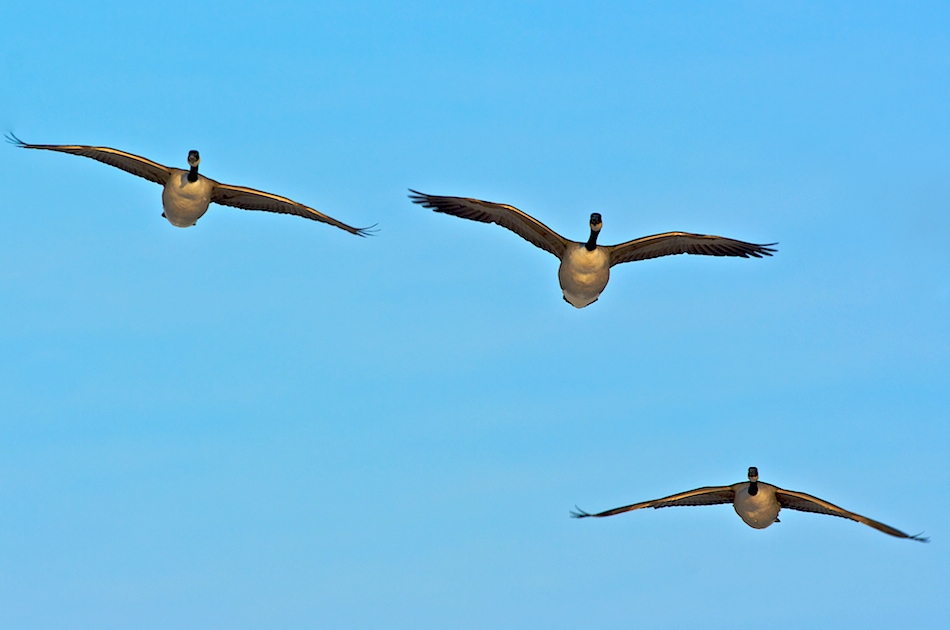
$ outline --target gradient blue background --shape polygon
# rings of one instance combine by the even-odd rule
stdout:
[[[0,47],[0,125],[28,142],[112,145],[178,167],[195,147],[208,177],[288,195],[354,225],[380,224],[378,236],[364,240],[297,218],[213,207],[194,229],[178,230],[161,218],[160,187],[88,159],[0,148],[0,627],[25,628],[733,628],[948,627],[950,584],[950,278],[950,6],[933,3],[675,3],[346,3],[4,3]],[[434,214],[407,201],[406,188],[514,203],[570,238],[585,238],[589,212],[604,213],[604,243],[677,228],[781,244],[778,256],[764,260],[677,257],[618,267],[601,301],[579,312],[561,301],[554,258],[501,229]],[[599,522],[568,519],[574,504],[595,511],[700,486],[738,482],[756,464],[764,480],[811,493],[908,531],[933,536],[930,546],[901,541],[841,519],[783,511],[781,524],[754,532],[726,506],[641,512]]]

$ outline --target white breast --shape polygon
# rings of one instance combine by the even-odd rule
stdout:
[[[565,299],[575,307],[582,308],[596,301],[608,283],[609,277],[609,256],[606,248],[598,246],[592,251],[588,251],[583,244],[571,243],[568,247],[562,259],[558,274],[560,283]]]
[[[188,172],[175,169],[164,188],[162,198],[165,216],[170,223],[178,227],[191,227],[206,212],[209,206],[213,185],[200,174],[195,182],[188,182]]]
[[[763,529],[774,523],[778,515],[780,508],[773,486],[759,482],[757,494],[753,496],[748,493],[749,483],[744,483],[735,493],[734,508],[738,515],[750,526],[757,529]]]

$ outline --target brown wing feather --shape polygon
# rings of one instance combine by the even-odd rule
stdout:
[[[610,247],[610,266],[622,263],[643,260],[671,255],[686,254],[718,256],[751,257],[759,258],[765,256],[770,256],[777,250],[770,248],[777,243],[760,245],[712,235],[704,235],[681,232],[670,232],[644,237]]]
[[[655,509],[678,506],[697,506],[733,503],[735,496],[734,486],[720,486],[718,487],[704,487],[684,492],[655,500],[638,503],[617,508],[598,513],[591,514],[578,509],[570,514],[575,518],[596,517],[604,517],[645,508],[651,508]]]
[[[371,234],[371,228],[355,228],[330,217],[314,209],[284,197],[249,188],[224,184],[211,180],[214,186],[210,202],[247,210],[255,210],[294,215],[328,224],[359,236],[367,236]]]
[[[485,223],[494,223],[510,230],[536,246],[551,253],[560,259],[565,251],[568,241],[536,219],[512,206],[469,198],[429,195],[410,189],[410,198],[413,202],[438,212]]]
[[[13,144],[22,148],[56,151],[90,158],[120,169],[163,186],[172,172],[170,168],[139,156],[112,148],[81,145],[51,145],[29,144],[22,141],[11,134],[6,137]]]
[[[928,540],[919,536],[913,536],[882,523],[844,509],[818,498],[804,493],[780,489],[776,489],[776,495],[781,507],[794,510],[835,516],[845,518],[862,523],[890,535],[901,538],[907,538],[924,542]]]

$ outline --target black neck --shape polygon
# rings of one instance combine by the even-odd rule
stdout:
[[[748,495],[753,496],[757,495],[758,491],[758,482],[756,481],[751,481],[749,485],[748,491]]]
[[[600,231],[596,231],[591,228],[591,231],[589,239],[585,245],[585,248],[589,251],[594,251],[596,248],[596,242]]]
[[[187,178],[189,182],[196,182],[198,179],[198,165],[192,165]]]

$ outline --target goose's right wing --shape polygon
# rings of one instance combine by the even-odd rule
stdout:
[[[658,499],[620,507],[602,512],[592,514],[578,509],[570,513],[573,518],[597,517],[604,517],[645,508],[651,508],[655,509],[678,506],[697,506],[733,503],[735,496],[734,486],[720,486],[718,487],[703,487]]]
[[[410,189],[410,198],[413,202],[438,212],[485,223],[495,223],[512,231],[536,246],[555,255],[560,259],[565,251],[568,241],[536,219],[512,206],[469,198],[427,195]]]
[[[927,543],[929,539],[918,535],[910,535],[880,522],[849,511],[816,497],[804,493],[776,488],[776,497],[781,507],[794,510],[841,517],[865,524],[887,534],[900,538],[906,538]]]
[[[254,210],[296,215],[308,219],[325,223],[341,229],[355,235],[363,237],[371,235],[373,231],[372,226],[368,228],[355,228],[314,209],[282,196],[250,188],[219,183],[209,179],[213,185],[211,199],[212,203],[248,210]]]
[[[22,141],[12,134],[8,134],[7,141],[21,148],[47,150],[68,153],[90,158],[120,169],[158,184],[165,185],[172,170],[167,167],[137,155],[111,148],[80,145],[49,145],[29,144]]]
[[[771,247],[774,243],[761,245],[713,235],[707,235],[682,232],[669,232],[640,238],[608,247],[611,267],[618,264],[672,255],[686,254],[715,256],[752,257],[758,258],[772,255],[776,250]]]

